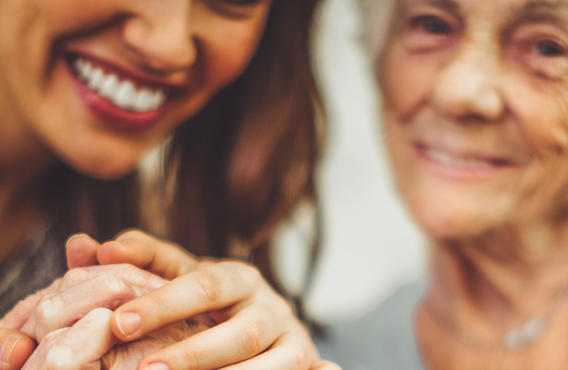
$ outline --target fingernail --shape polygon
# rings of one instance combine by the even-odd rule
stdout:
[[[68,238],[65,245],[66,245],[66,248],[69,247],[70,243],[74,240],[80,238],[88,238],[92,240],[92,239],[88,234],[84,233],[81,233],[73,235],[72,236]]]
[[[14,335],[7,337],[2,343],[0,349],[0,363],[9,364],[11,355],[17,344],[22,338],[22,336],[18,335]]]
[[[124,336],[130,336],[136,332],[140,328],[141,324],[141,318],[139,314],[132,312],[123,312],[118,315],[117,324],[120,331]]]
[[[169,370],[169,366],[166,364],[160,362],[157,362],[149,364],[145,367],[145,370]]]

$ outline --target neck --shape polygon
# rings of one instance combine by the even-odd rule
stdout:
[[[509,228],[475,240],[463,241],[440,241],[435,243],[432,254],[433,266],[433,276],[431,288],[424,301],[423,309],[429,311],[441,324],[457,333],[464,333],[478,341],[496,341],[512,328],[518,327],[531,318],[549,315],[552,309],[564,298],[568,299],[568,270],[565,266],[568,262],[568,226],[547,224],[537,226],[533,223]]]

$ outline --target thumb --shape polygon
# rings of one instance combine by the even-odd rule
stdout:
[[[0,328],[0,370],[5,370],[20,369],[34,351],[35,347],[34,342],[27,336],[21,333],[11,329]]]

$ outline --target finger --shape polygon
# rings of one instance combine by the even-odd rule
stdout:
[[[105,242],[98,252],[98,259],[100,264],[129,263],[148,270],[167,279],[172,279],[190,271],[197,267],[198,261],[186,251],[174,244],[163,241],[137,230],[133,230],[122,233],[118,236],[114,242]]]
[[[59,288],[62,279],[58,279],[53,282],[51,286],[27,297],[19,302],[2,318],[0,326],[4,328],[19,330],[31,316],[37,305],[46,295]]]
[[[66,250],[67,264],[69,269],[94,265],[97,264],[97,251],[100,245],[99,243],[86,234],[77,234],[70,237],[66,242]]]
[[[27,336],[14,330],[6,329],[0,329],[0,370],[11,370],[20,369],[31,355],[35,347],[34,342]]]
[[[2,327],[19,330],[29,319],[39,303],[47,296],[51,296],[83,283],[100,275],[107,274],[112,274],[123,280],[130,285],[149,291],[163,286],[167,281],[149,272],[130,265],[114,265],[110,266],[92,266],[73,269],[67,272],[64,277],[56,280],[47,288],[27,297],[19,303],[2,318]]]
[[[116,265],[98,266],[91,266],[73,269],[68,271],[61,280],[60,284],[57,290],[50,289],[48,293],[60,292],[65,290],[101,275],[108,274],[116,276],[132,286],[138,287],[150,291],[160,287],[167,283],[168,281],[158,276],[147,271],[128,264],[114,264]]]
[[[208,329],[144,358],[140,364],[142,369],[152,363],[166,363],[170,369],[180,369],[189,368],[194,370],[203,369],[215,369],[248,359],[262,352],[272,344],[281,330],[280,320],[272,320],[273,315],[266,311],[270,308],[259,305],[249,306],[238,312],[236,316],[221,324]]]
[[[32,314],[30,318],[20,330],[40,342],[48,332],[69,326],[95,308],[102,307],[114,309],[120,305],[133,299],[137,296],[146,293],[142,289],[133,287],[127,284],[122,280],[111,274],[104,274],[91,279],[42,300]]]
[[[26,364],[23,369],[35,369],[39,368],[54,369],[95,369],[100,368],[99,359],[115,344],[115,340],[110,329],[111,311],[103,308],[97,308],[89,313],[70,328],[67,328],[50,333],[40,345]]]
[[[341,368],[336,364],[328,361],[320,360],[311,367],[310,370],[341,370]]]
[[[30,317],[37,304],[43,296],[37,293],[27,297],[23,300],[17,303],[2,319],[2,327],[8,329],[13,329],[17,330],[21,328]]]
[[[112,323],[113,331],[118,338],[125,341],[130,341],[164,326],[193,316],[197,314],[227,307],[248,297],[256,290],[261,278],[258,271],[249,267],[243,268],[245,264],[233,262],[223,262],[209,265],[203,265],[198,269],[174,280],[161,288],[151,292],[120,307],[114,313]]]
[[[318,361],[317,353],[310,340],[306,337],[297,333],[289,333],[278,339],[270,349],[255,357],[245,361],[236,364],[221,368],[223,370],[250,370],[254,369],[289,370],[309,370],[314,362]]]

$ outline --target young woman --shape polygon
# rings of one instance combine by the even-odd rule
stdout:
[[[381,42],[375,28],[371,33],[376,72],[383,96],[383,116],[389,152],[399,191],[416,221],[431,241],[430,276],[425,288],[417,286],[404,289],[372,313],[350,326],[341,326],[332,338],[320,344],[324,355],[333,355],[345,368],[450,369],[564,369],[568,360],[565,342],[568,325],[568,268],[568,229],[566,187],[568,183],[567,151],[568,33],[568,1],[524,0],[501,0],[489,2],[470,0],[402,0],[394,4],[389,31]],[[386,2],[368,2],[371,17],[384,13]]]
[[[2,56],[0,79],[0,233],[3,242],[0,251],[0,311],[4,313],[23,297],[40,289],[65,272],[64,239],[73,232],[85,232],[97,240],[109,240],[125,228],[138,227],[172,239],[198,256],[254,258],[253,248],[265,242],[272,226],[301,198],[311,196],[311,175],[317,148],[316,116],[317,98],[308,59],[309,29],[316,1],[289,0],[172,0],[167,2],[115,0],[77,2],[69,0],[10,0],[0,3],[0,52]],[[136,169],[144,153],[161,143],[165,148],[159,181],[144,182]],[[2,361],[8,364],[21,359],[28,343],[11,330],[3,329]],[[221,263],[217,276],[238,286],[240,281],[246,286],[252,267],[230,272]],[[252,357],[272,345],[263,340],[243,354],[236,353],[215,363],[217,367]],[[64,277],[59,287],[71,288],[95,278],[87,273]],[[110,275],[128,287],[136,286],[125,273],[101,268],[94,275]],[[155,282],[145,287],[156,288],[156,277],[135,269],[136,278]],[[315,359],[309,340],[291,341]],[[226,302],[212,299],[200,308],[225,308]],[[14,328],[21,324],[4,319],[3,325]],[[246,322],[258,325],[259,321],[247,315]],[[271,304],[286,306],[282,300],[273,299]],[[110,298],[113,292],[100,292],[100,297]],[[231,318],[226,323],[244,324]],[[40,294],[34,305],[46,298]],[[283,335],[272,333],[274,341]],[[221,341],[216,353],[223,353]],[[244,289],[244,297],[254,290]],[[289,324],[296,320],[287,315]]]

